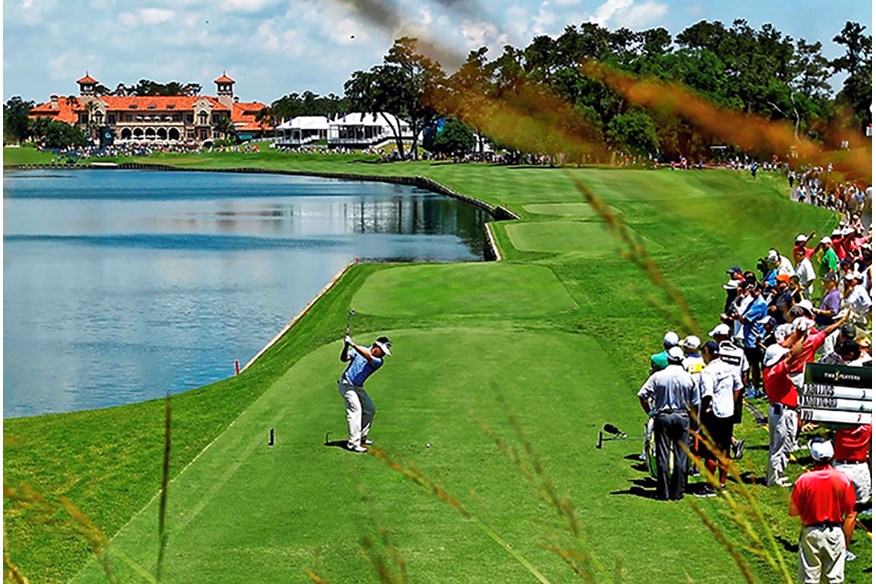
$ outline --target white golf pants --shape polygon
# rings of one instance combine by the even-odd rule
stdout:
[[[770,438],[769,465],[766,479],[768,487],[774,485],[778,479],[782,478],[789,461],[790,455],[796,442],[798,419],[798,411],[777,403],[770,405],[768,418]]]
[[[368,435],[375,412],[375,407],[370,397],[363,387],[357,387],[341,379],[338,383],[338,390],[345,402],[347,423],[349,428],[348,443],[352,445],[361,445],[361,440]]]

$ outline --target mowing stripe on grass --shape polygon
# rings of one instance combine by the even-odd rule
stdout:
[[[573,252],[596,256],[615,254],[622,246],[603,223],[576,221],[550,221],[550,222],[516,223],[505,227],[513,245],[520,251],[563,253]],[[640,236],[641,241],[651,253],[663,249],[660,245],[649,239]]]
[[[559,492],[572,494],[593,552],[610,567],[621,555],[626,566],[636,566],[625,582],[683,581],[685,569],[699,582],[724,582],[730,568],[687,505],[658,506],[629,487],[643,476],[624,458],[640,450],[635,440],[598,451],[594,447],[597,429],[607,420],[629,429],[642,422],[633,390],[621,382],[599,345],[585,335],[524,331],[499,326],[383,331],[395,340],[394,354],[368,385],[378,409],[372,436],[385,449],[411,462],[475,513],[552,582],[572,578],[564,562],[540,546],[554,541],[553,530],[542,526],[557,513],[532,494],[532,489],[480,428],[481,422],[502,439],[519,449],[493,387],[497,387],[511,414],[516,417]],[[339,341],[313,350],[266,391],[171,488],[168,512],[169,541],[164,569],[167,581],[252,582],[291,581],[319,554],[321,578],[338,582],[359,581],[372,572],[357,540],[374,532],[356,485],[363,484],[382,526],[389,528],[414,580],[425,582],[524,581],[529,574],[478,527],[416,485],[369,457],[322,445],[325,429],[342,441],[345,435],[343,407],[334,382],[343,366],[338,360]],[[148,569],[153,563],[157,505],[153,504],[126,527],[113,544]],[[687,542],[671,552],[658,543],[630,547],[615,519],[632,515],[657,533],[673,533]],[[104,578],[94,562],[74,581],[99,583]],[[277,446],[260,448],[270,425],[277,428]],[[117,571],[123,582],[137,579],[121,565]],[[683,537],[676,532],[679,521],[688,524]],[[478,558],[478,562],[458,562],[461,557]],[[482,367],[483,363],[502,363],[498,368]],[[698,561],[711,550],[710,563]]]
[[[499,263],[478,263],[404,266],[381,271],[369,277],[353,298],[352,305],[357,311],[374,315],[424,317],[428,316],[471,315],[537,316],[567,312],[576,309],[577,305],[550,269],[540,266],[503,262]]]

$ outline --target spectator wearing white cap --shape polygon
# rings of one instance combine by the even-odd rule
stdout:
[[[766,479],[766,485],[790,486],[790,482],[784,475],[790,455],[795,445],[798,426],[798,392],[791,380],[788,366],[791,360],[802,351],[802,340],[798,340],[790,350],[777,343],[767,348],[764,358],[764,382],[767,398],[770,403],[768,417],[770,440],[768,467]]]
[[[808,235],[800,234],[796,237],[794,247],[794,252],[802,251],[807,259],[811,257],[817,250],[817,246],[813,248],[807,247],[807,244],[816,236],[814,231]]]
[[[693,376],[696,381],[700,373],[706,366],[705,360],[699,351],[701,343],[699,338],[694,335],[689,335],[682,340],[679,345],[682,349],[684,353],[684,358],[682,362],[682,367]]]
[[[719,355],[724,362],[738,368],[739,375],[744,387],[748,387],[750,366],[743,350],[730,340],[730,327],[722,322],[714,328],[709,334],[719,346]],[[734,408],[733,423],[738,424],[742,422],[743,396],[741,392],[736,398]],[[743,455],[744,441],[738,440],[734,437],[731,444],[733,454],[736,459],[741,459]]]
[[[811,262],[806,254],[805,246],[794,246],[795,273],[799,281],[799,285],[802,290],[804,298],[811,299],[813,291],[813,285],[816,279],[816,274]]]
[[[690,410],[698,405],[694,379],[681,366],[684,356],[682,349],[676,346],[667,350],[668,363],[667,367],[651,375],[638,392],[640,404],[644,411],[654,418],[655,455],[657,468],[657,489],[656,498],[660,500],[678,500],[683,497],[687,481],[688,465],[687,444],[690,425]],[[670,466],[670,456],[674,458]]]
[[[801,582],[808,584],[817,584],[821,582],[839,583],[844,581],[844,570],[847,550],[853,535],[857,514],[855,510],[855,493],[850,478],[830,465],[835,455],[831,443],[815,437],[809,444],[809,450],[815,465],[813,469],[800,476],[795,483],[789,504],[789,516],[800,516],[803,525],[798,546],[798,574]]]
[[[774,263],[777,269],[777,275],[785,274],[785,275],[790,276],[795,273],[794,265],[789,258],[782,255],[775,249],[770,249],[768,253],[768,260]]]
[[[794,332],[781,344],[787,347],[791,347],[802,341],[802,349],[799,354],[794,356],[788,366],[792,382],[798,390],[802,388],[805,364],[814,362],[816,353],[823,345],[827,337],[842,326],[845,322],[845,314],[838,320],[821,330],[813,328],[806,317],[802,317],[796,321]]]
[[[866,327],[870,320],[870,313],[872,306],[872,301],[868,292],[863,284],[863,275],[858,272],[851,272],[845,276],[846,284],[846,293],[842,304],[852,312],[852,320],[857,324]]]
[[[673,347],[678,347],[680,340],[678,334],[673,331],[669,331],[664,334],[663,343],[664,351],[650,356],[650,364],[649,375],[653,375],[656,372],[665,369],[668,364],[668,351]],[[647,459],[649,445],[652,439],[654,422],[653,417],[649,417],[645,425],[643,433],[643,449],[640,455],[640,460],[646,461]]]
[[[659,353],[652,355],[650,359],[650,366],[649,375],[665,368],[668,364],[668,350],[673,347],[678,345],[680,341],[678,334],[673,331],[669,331],[664,335],[663,342],[664,350]]]
[[[350,362],[338,382],[338,391],[344,400],[349,432],[347,446],[353,452],[362,453],[368,451],[364,446],[372,443],[368,437],[375,412],[374,404],[364,387],[365,381],[383,365],[385,357],[391,355],[391,341],[383,336],[377,338],[370,348],[356,344],[350,336],[346,334],[340,358],[342,362]]]

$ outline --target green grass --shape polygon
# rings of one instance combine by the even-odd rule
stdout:
[[[57,155],[51,152],[42,152],[37,150],[31,146],[24,146],[20,147],[3,147],[3,165],[30,164],[51,164]]]
[[[518,419],[560,492],[570,494],[595,554],[612,570],[619,557],[625,582],[720,582],[741,581],[731,560],[686,504],[665,504],[637,496],[645,477],[632,459],[641,445],[635,441],[615,443],[600,452],[593,448],[597,428],[608,420],[635,435],[644,420],[634,396],[665,330],[679,327],[664,292],[654,287],[637,267],[611,251],[620,245],[598,222],[572,222],[571,217],[592,219],[570,177],[578,177],[620,213],[635,232],[662,248],[654,259],[685,295],[701,330],[710,330],[722,305],[724,269],[736,263],[749,267],[773,245],[787,251],[797,232],[824,231],[834,219],[825,211],[788,203],[780,180],[763,173],[755,182],[741,173],[522,168],[427,163],[370,164],[350,156],[264,153],[158,157],[153,161],[205,168],[245,166],[313,172],[427,176],[459,192],[511,208],[524,220],[494,229],[507,262],[479,265],[360,265],[347,274],[290,333],[241,376],[175,397],[167,565],[167,581],[302,581],[301,567],[319,562],[318,574],[331,581],[375,581],[358,540],[377,531],[369,516],[372,511],[403,554],[413,581],[527,581],[527,571],[472,522],[370,456],[357,456],[321,445],[325,431],[342,440],[345,432],[342,403],[333,384],[342,367],[336,359],[347,310],[355,307],[354,334],[360,342],[385,332],[394,340],[394,355],[368,385],[378,409],[374,433],[381,447],[411,462],[467,505],[553,581],[571,580],[571,571],[538,544],[553,541],[554,510],[544,504],[478,425],[483,421],[508,441],[514,442],[494,386]],[[115,539],[114,545],[150,568],[157,554],[155,494],[159,488],[163,403],[151,402],[109,410],[5,421],[4,478],[11,486],[25,480],[51,496],[67,495]],[[89,553],[85,545],[7,504],[4,510],[10,559],[36,582],[67,581],[81,570]],[[798,520],[786,517],[787,491],[753,487],[776,534],[790,542],[784,558],[793,566]],[[739,431],[752,445],[744,463],[764,475],[766,433],[747,420]],[[848,567],[847,581],[857,581],[871,561],[869,542],[858,537],[854,549],[862,558]],[[724,529],[733,529],[715,499],[700,504]],[[91,563],[76,581],[102,581]],[[516,248],[514,230],[521,228],[530,245]],[[268,428],[277,429],[277,446],[266,447]],[[756,574],[771,582],[766,567],[755,561]],[[359,486],[372,498],[371,508],[362,501]]]
[[[561,253],[568,252],[576,252],[589,256],[611,254],[617,254],[622,245],[620,241],[611,237],[608,227],[603,223],[571,221],[520,223],[509,225],[505,228],[515,248],[522,251]],[[659,251],[661,247],[653,241],[640,237],[641,242],[653,253]]]
[[[380,316],[425,317],[456,315],[500,315],[504,318],[533,316],[574,310],[577,306],[549,269],[539,266],[504,263],[498,265],[484,264],[433,265],[392,268],[374,274],[353,297],[353,307],[360,311]]]

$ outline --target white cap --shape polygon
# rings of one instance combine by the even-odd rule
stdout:
[[[667,350],[668,361],[678,363],[682,362],[684,358],[684,354],[681,348],[677,346],[673,346]]]
[[[850,272],[846,273],[844,277],[847,280],[855,279],[862,280],[863,276],[859,273],[858,272],[850,271]]]
[[[663,344],[666,349],[672,347],[677,346],[679,342],[679,338],[677,334],[672,331],[668,331],[665,335],[663,339]]]
[[[813,320],[809,318],[804,316],[800,316],[795,319],[792,323],[793,328],[804,333],[808,332],[816,324]]]
[[[815,438],[810,440],[808,445],[812,459],[817,462],[828,461],[834,457],[834,449],[830,441]]]
[[[771,367],[779,362],[790,350],[777,343],[769,346],[766,350],[763,362],[764,367]]]
[[[700,348],[701,342],[699,338],[693,335],[688,335],[682,342],[682,347],[685,349],[694,350]]]
[[[804,299],[795,305],[807,311],[811,316],[813,313],[813,309],[814,309],[813,305],[809,299]]]
[[[390,346],[391,348],[391,342],[386,343],[379,341],[375,341],[374,344],[381,349],[384,354],[388,356],[391,356]]]
[[[779,255],[776,249],[770,249],[768,255],[768,260],[772,262],[778,262],[779,260]]]
[[[724,290],[736,290],[739,286],[739,281],[731,278],[728,282],[723,285]]]
[[[780,343],[787,339],[794,331],[794,326],[789,323],[785,323],[776,327],[774,334],[777,342]]]
[[[804,234],[799,234],[796,238],[795,243],[799,243],[798,244],[806,242],[808,238],[808,236]]]
[[[831,238],[827,236],[824,236],[820,241],[821,244],[831,244]]]
[[[721,336],[730,336],[730,329],[728,325],[724,323],[721,323],[714,328],[709,334],[710,337]]]

